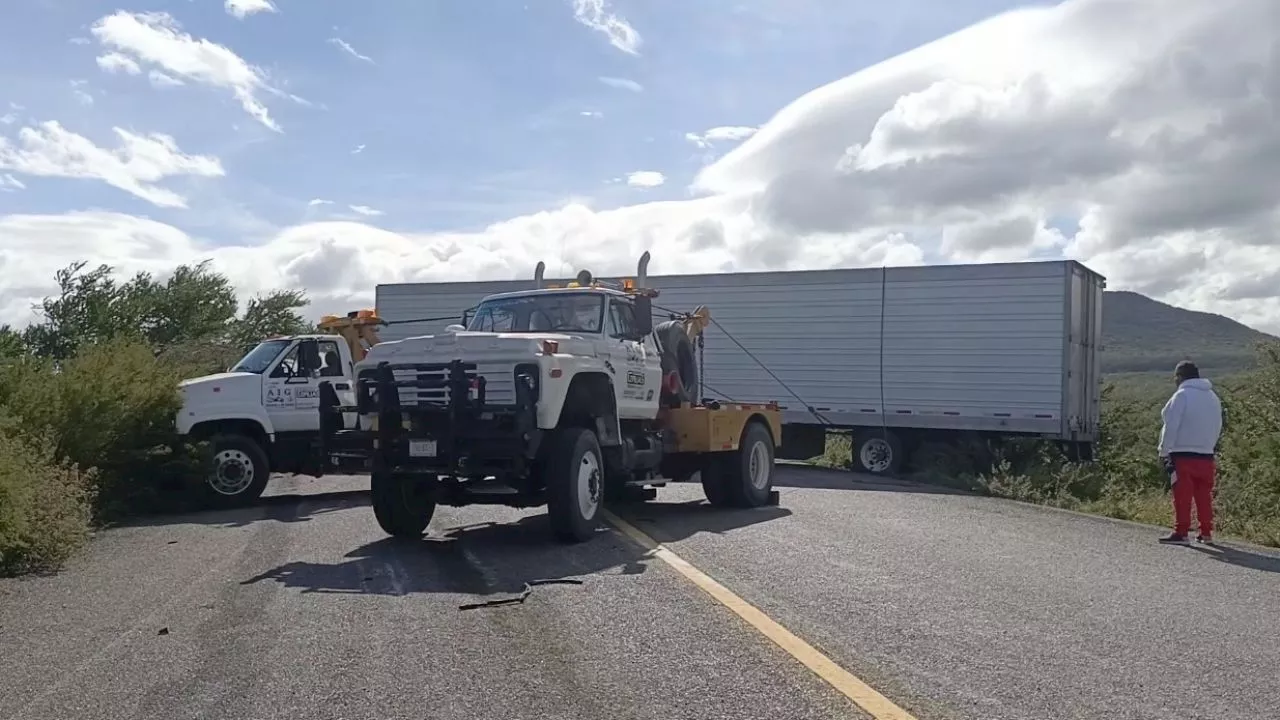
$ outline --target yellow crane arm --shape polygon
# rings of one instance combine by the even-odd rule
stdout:
[[[375,310],[366,310],[352,311],[345,316],[327,315],[321,318],[317,326],[321,331],[341,336],[347,343],[353,362],[359,362],[364,359],[369,349],[380,342],[376,328],[387,323],[377,316]]]

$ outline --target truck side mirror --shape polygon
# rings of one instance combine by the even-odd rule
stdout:
[[[315,372],[319,371],[321,364],[317,341],[310,339],[299,340],[298,349],[298,369],[300,375],[308,376]]]
[[[635,298],[633,304],[635,315],[635,331],[638,339],[642,339],[653,332],[652,302],[651,298],[642,295]]]

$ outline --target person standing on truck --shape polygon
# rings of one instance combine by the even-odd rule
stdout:
[[[1222,406],[1208,379],[1201,378],[1197,366],[1189,361],[1181,361],[1175,368],[1174,377],[1177,388],[1161,411],[1163,424],[1158,445],[1158,454],[1171,481],[1175,520],[1173,533],[1160,539],[1160,543],[1188,545],[1192,503],[1194,503],[1199,527],[1198,542],[1212,543],[1213,521],[1212,496],[1216,473],[1215,455],[1222,427]]]

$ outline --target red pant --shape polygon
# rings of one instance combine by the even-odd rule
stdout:
[[[1190,528],[1192,504],[1195,503],[1200,535],[1211,535],[1213,528],[1212,494],[1216,473],[1216,463],[1212,457],[1182,457],[1174,456],[1173,461],[1177,480],[1172,489],[1175,517],[1174,534],[1188,534]]]

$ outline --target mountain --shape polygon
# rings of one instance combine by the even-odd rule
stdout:
[[[1255,364],[1255,347],[1260,342],[1278,339],[1223,316],[1178,308],[1133,292],[1106,291],[1103,302],[1103,342],[1102,366],[1104,373],[1133,372],[1171,372],[1178,360],[1187,359],[1218,374],[1248,369]]]

